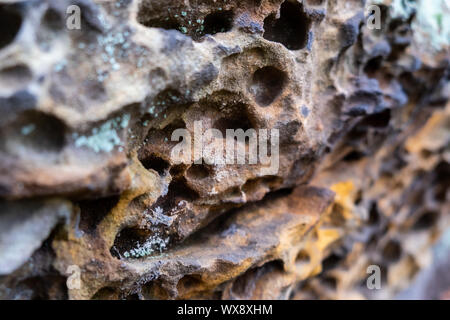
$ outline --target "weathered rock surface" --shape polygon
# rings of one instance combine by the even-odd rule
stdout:
[[[0,298],[11,299],[125,299],[221,298],[226,299],[391,298],[410,284],[417,273],[429,263],[430,248],[449,225],[450,57],[449,3],[437,0],[428,8],[424,0],[412,5],[403,1],[283,0],[210,1],[142,0],[99,1],[94,0],[24,1],[0,1],[0,152]],[[224,135],[227,129],[279,130],[279,170],[272,172],[263,164],[206,164],[208,156],[193,153],[182,163],[176,163],[171,155],[178,142],[171,139],[175,129],[186,129],[194,138],[198,123],[203,132],[213,127]],[[364,284],[368,265],[380,265],[386,290],[370,292]],[[381,7],[381,30],[368,29],[365,9],[373,3]],[[81,9],[81,30],[68,30],[66,9],[73,4]],[[223,144],[225,139],[202,139],[202,149]],[[65,285],[78,269],[79,286]],[[248,142],[237,141],[236,145],[252,152]]]

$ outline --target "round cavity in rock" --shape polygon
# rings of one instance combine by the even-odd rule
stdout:
[[[253,95],[257,103],[262,106],[268,106],[279,96],[282,91],[286,81],[286,77],[285,73],[272,66],[268,66],[257,70],[254,74],[251,83],[249,90]]]
[[[385,259],[389,262],[395,262],[399,260],[401,256],[402,252],[402,250],[401,246],[399,242],[395,240],[390,240],[385,246],[383,249],[382,254],[384,259]]]
[[[276,19],[275,13],[269,16],[264,20],[264,37],[265,39],[283,44],[288,50],[298,50],[304,48],[308,41],[308,36],[310,25],[310,20],[303,9],[303,5],[296,2],[286,1],[281,5],[280,12],[280,18]]]
[[[26,86],[28,82],[32,81],[32,73],[30,69],[25,65],[19,65],[8,67],[0,70],[0,86],[3,88],[13,89],[17,89]]]
[[[177,8],[166,5],[161,5],[148,1],[141,1],[138,8],[137,19],[138,23],[150,28],[160,28],[168,30],[179,30],[181,26],[175,14],[172,14],[172,11],[176,11]]]
[[[15,38],[19,31],[21,27],[22,22],[22,18],[20,14],[14,10],[12,5],[0,5],[0,31],[1,29],[0,38],[0,49],[4,48],[12,42]]]
[[[21,115],[18,119],[3,129],[0,133],[0,139],[3,140],[1,148],[6,150],[7,152],[15,154],[32,150],[34,153],[59,152],[64,148],[66,142],[65,140],[66,128],[63,122],[52,115],[48,115],[41,112],[33,111],[27,111]]]
[[[51,30],[56,31],[61,31],[64,26],[64,21],[62,17],[59,13],[59,12],[52,8],[49,8],[45,13],[42,18],[42,25]]]
[[[188,170],[187,172],[187,176],[191,179],[197,180],[202,179],[204,179],[208,177],[210,173],[208,169],[205,165],[199,164],[193,164]]]
[[[425,211],[419,216],[413,226],[413,230],[418,231],[426,230],[432,227],[438,221],[439,217],[439,216],[438,212],[432,211]]]
[[[156,19],[146,20],[139,20],[140,23],[147,27],[156,28],[160,28],[168,30],[176,30],[180,29],[180,25],[177,20],[173,19],[175,18],[164,19],[154,18]]]
[[[295,263],[299,266],[304,266],[309,264],[311,259],[309,254],[307,251],[303,250],[301,250],[297,255],[295,261]]]
[[[166,171],[168,170],[170,166],[169,162],[162,158],[154,154],[153,154],[148,157],[147,157],[142,160],[141,161],[144,167],[149,170],[152,169],[156,171],[161,176],[165,175]]]
[[[177,286],[178,296],[182,296],[186,294],[192,290],[194,291],[199,288],[205,287],[205,283],[202,281],[200,276],[196,275],[185,275],[178,281]]]
[[[204,22],[204,33],[213,35],[219,33],[230,31],[232,29],[233,19],[233,11],[218,11],[210,14],[205,17]]]

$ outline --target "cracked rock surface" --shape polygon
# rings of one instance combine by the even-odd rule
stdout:
[[[392,298],[410,285],[418,273],[430,264],[432,246],[449,226],[450,136],[450,8],[447,0],[424,1],[377,0],[367,1],[345,0],[127,0],[111,1],[89,0],[0,1],[0,259],[0,299],[361,299]],[[179,143],[171,136],[179,128],[194,135],[215,128],[224,138],[227,130],[279,131],[279,146],[269,148],[279,156],[277,171],[262,163],[226,164],[207,160],[224,160],[221,156],[193,153],[178,164],[171,156]],[[366,289],[367,266],[380,266],[384,291]],[[66,24],[70,4],[81,8],[81,29],[69,30]],[[381,14],[380,29],[370,29],[366,9],[371,5],[377,5]],[[202,150],[224,144],[224,139],[202,139]],[[253,151],[248,141],[237,141],[233,148],[246,150],[249,158]]]

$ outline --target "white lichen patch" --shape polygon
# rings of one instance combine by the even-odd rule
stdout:
[[[120,60],[129,60],[129,49],[131,45],[130,38],[132,34],[131,30],[111,30],[106,34],[97,36],[97,43],[102,51],[100,55],[101,58],[104,63],[110,66],[113,71],[117,71],[121,69]],[[97,80],[101,82],[104,81],[107,76],[102,76]],[[97,74],[104,72],[98,69]]]
[[[116,146],[120,146],[122,142],[118,134],[118,130],[125,129],[128,125],[130,118],[130,114],[126,114],[120,117],[117,117],[108,121],[103,124],[98,128],[93,128],[90,136],[79,136],[76,134],[74,135],[76,147],[87,147],[93,150],[98,153],[101,152],[111,152]]]
[[[153,211],[152,209],[144,211],[144,217],[146,221],[146,223],[148,223],[152,226],[160,225],[171,226],[174,220],[174,217],[169,216],[165,215],[162,208],[158,206]]]
[[[416,44],[426,49],[430,49],[437,52],[446,49],[450,44],[450,18],[450,0],[420,0],[416,1],[408,0],[372,0],[370,4],[382,4],[389,5],[389,14],[391,18],[397,19],[408,20],[415,12],[415,18],[411,25],[413,32],[414,40]]]
[[[450,46],[450,1],[446,0],[422,0],[417,2],[417,10],[416,17],[412,25],[414,32],[414,39],[417,44],[426,48],[431,48],[435,51],[441,51]]]
[[[414,1],[406,0],[393,0],[391,4],[390,11],[390,13],[391,17],[396,18],[407,19],[415,12],[416,8],[416,4]]]
[[[163,238],[157,235],[149,237],[143,244],[138,243],[136,248],[132,249],[128,251],[124,252],[123,256],[126,258],[139,258],[148,256],[156,252],[162,253],[162,251],[166,249],[170,239],[169,237]]]
[[[407,0],[371,0],[368,5],[379,5],[383,4],[384,5],[389,6],[389,14],[391,18],[398,19],[407,19],[414,13],[416,9],[416,5],[415,1]]]

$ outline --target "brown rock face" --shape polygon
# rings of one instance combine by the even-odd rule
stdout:
[[[448,18],[436,19],[435,11],[450,16],[445,0],[423,11],[424,0],[413,5],[400,1],[297,0],[193,1],[164,0],[77,1],[0,1],[0,180],[0,299],[213,299],[392,298],[409,286],[418,272],[429,264],[430,248],[449,225],[450,58]],[[379,266],[385,291],[368,290],[366,283],[368,266]],[[380,27],[372,29],[366,9],[375,3],[380,12]],[[72,26],[79,8],[79,28]]]

